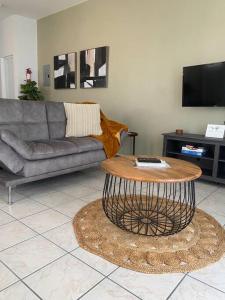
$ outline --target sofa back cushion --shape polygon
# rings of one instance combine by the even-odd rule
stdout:
[[[3,129],[7,129],[13,132],[17,135],[20,136],[21,128],[22,123],[23,125],[23,109],[20,101],[8,99],[0,99],[0,130]]]
[[[0,99],[0,129],[6,129],[11,131],[23,140],[32,141],[44,139],[49,139],[49,135],[48,128],[46,112],[45,102],[37,101],[26,101],[7,99]]]
[[[46,106],[46,110],[48,123],[49,137],[51,139],[60,139],[65,137],[66,125],[66,117],[65,113],[64,104],[61,102],[45,102]]]
[[[33,101],[22,101],[23,113],[23,122],[21,134],[21,138],[24,140],[28,141],[32,141],[45,139],[49,139],[49,135],[48,128],[46,112],[45,102]]]

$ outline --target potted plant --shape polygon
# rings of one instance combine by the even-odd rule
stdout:
[[[25,83],[20,85],[21,89],[20,93],[22,94],[18,97],[21,100],[43,100],[44,98],[37,86],[37,82],[31,80],[31,75],[32,73],[30,68],[29,68],[27,69],[26,70],[26,78]]]

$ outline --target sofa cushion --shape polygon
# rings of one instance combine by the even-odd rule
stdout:
[[[32,140],[49,139],[48,126],[47,122],[45,102],[39,101],[27,101],[8,99],[0,99],[0,129],[7,129],[14,133],[23,140]]]
[[[69,142],[73,144],[77,147],[78,151],[78,153],[90,151],[101,150],[103,149],[103,144],[99,141],[94,138],[90,137],[67,137],[61,140],[68,142]]]
[[[0,130],[2,129],[6,129],[10,130],[19,136],[20,136],[21,128],[22,123],[23,125],[23,113],[22,102],[18,100],[6,99],[0,99]]]
[[[89,164],[95,163],[103,161],[106,157],[105,152],[102,150],[98,150],[96,151],[92,151],[62,156],[49,159],[38,160],[32,161],[26,160],[25,163],[23,170],[21,170],[20,175],[27,177],[29,177],[44,174],[53,172],[61,170],[68,170],[68,169],[80,166],[87,166],[87,168]]]
[[[0,163],[1,167],[10,171],[15,174],[16,174],[22,170],[24,166],[24,162],[23,158],[18,155],[13,149],[2,141],[0,139]]]
[[[45,102],[38,101],[22,101],[23,111],[23,127],[21,131],[21,136],[20,134],[21,139],[28,141],[32,141],[45,139],[49,139],[49,135],[48,128],[46,112]]]
[[[64,137],[65,137],[66,125],[66,117],[65,113],[64,104],[61,102],[55,102],[51,101],[53,102],[45,102],[46,106],[47,117],[49,133],[49,138],[52,139],[60,139]]]
[[[38,160],[73,154],[90,151],[100,150],[103,149],[102,143],[90,137],[78,138],[67,138],[56,140],[47,140],[32,142],[26,141],[26,142],[17,137],[16,135],[11,132],[7,130],[1,130],[0,135],[2,140],[11,147],[24,158],[28,160]]]

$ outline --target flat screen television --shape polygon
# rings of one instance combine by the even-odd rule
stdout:
[[[204,65],[188,66],[183,68],[183,81],[182,102],[182,106],[187,107],[209,107],[216,106],[225,107],[225,62],[219,62],[221,63],[202,64]]]

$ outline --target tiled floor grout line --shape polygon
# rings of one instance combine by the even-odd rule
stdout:
[[[184,274],[184,275],[181,279],[177,284],[169,295],[170,296],[167,296],[166,300],[169,300],[173,294],[183,281],[186,277],[187,275],[188,274]]]
[[[197,278],[193,277],[194,276],[188,275],[191,273],[188,273],[187,276],[197,281],[203,283],[201,284],[205,284],[205,285],[218,291],[223,293],[224,295],[225,293],[225,291],[223,291],[207,283],[202,281]]]
[[[92,287],[79,297],[75,300],[80,300],[81,299],[92,290],[98,286],[99,284],[105,280],[105,277],[102,279]]]
[[[0,229],[1,227],[2,226],[7,225],[16,221],[16,219],[12,220],[6,223],[0,225]]]
[[[48,232],[48,231],[41,233],[39,233],[27,225],[22,222],[21,220],[16,220],[18,221],[36,233],[36,235],[26,240],[27,241],[37,237],[40,236],[46,240],[53,244],[65,252],[66,253],[58,258],[60,258],[64,256],[65,255],[69,254],[77,259],[91,268],[99,273],[105,277],[105,275],[98,270],[94,268],[82,260],[71,253],[72,252],[79,248],[79,246],[74,248],[74,249],[70,251],[70,252],[58,245],[43,235],[44,233]],[[45,265],[34,272],[30,274],[25,277],[21,278],[21,280],[27,277],[43,268],[47,266],[48,264]],[[5,249],[0,251],[1,252],[5,251],[6,250],[24,242],[26,241],[22,241],[22,242],[16,244]],[[51,229],[51,230],[66,224],[70,222],[66,222],[66,223],[60,225],[56,227]],[[50,264],[55,261],[55,260],[50,263],[49,264]]]
[[[20,244],[31,239],[33,239],[33,238],[43,234],[48,233],[48,232],[58,228],[68,223],[70,223],[70,221],[64,223],[57,226],[46,231],[41,234],[36,232],[35,230],[28,226],[24,223],[19,220],[20,219],[16,219],[13,221],[9,223],[15,222],[19,222],[30,229],[36,233],[36,235],[22,241],[6,248],[1,250],[0,249],[0,253],[11,248]],[[77,247],[72,250],[73,251],[79,247]],[[44,236],[41,237],[45,237],[43,238],[48,239]],[[61,247],[57,245],[58,244],[54,244],[56,245],[59,247]],[[7,225],[10,223],[5,224]],[[53,243],[52,240],[51,243]]]
[[[67,222],[51,229],[45,232],[41,233],[39,233],[30,227],[23,223],[20,219],[16,219],[16,220],[36,233],[36,235],[35,236],[28,239],[26,241],[29,240],[38,236],[40,236],[53,244],[58,247],[65,252],[65,254],[54,260],[45,265],[26,276],[20,279],[22,281],[28,277],[39,271],[49,265],[53,263],[63,257],[69,254],[71,255],[86,265],[99,273],[104,277],[100,282],[90,289],[83,295],[79,298],[77,299],[81,299],[81,297],[82,297],[95,287],[102,281],[107,278],[108,279],[122,288],[132,294],[139,299],[142,299],[136,295],[129,290],[119,284],[110,278],[108,277],[117,270],[119,269],[119,267],[117,268],[107,275],[106,275],[102,273],[98,270],[91,266],[89,264],[82,260],[74,254],[71,253],[80,247],[79,246],[74,249],[70,251],[68,251],[63,248],[47,238],[48,237],[46,237],[42,235],[54,229],[62,226],[70,222]],[[25,241],[24,241],[21,242],[15,245],[25,242]],[[16,246],[14,245],[10,247],[9,248]],[[7,250],[5,249],[1,251],[0,252]],[[186,275],[182,278],[184,279]],[[21,277],[16,276],[19,278]],[[181,279],[180,283],[182,281]],[[177,287],[179,285],[178,283]],[[176,288],[175,286],[175,288],[174,291]]]
[[[72,221],[73,219],[74,218],[64,213],[59,211],[55,208],[57,208],[57,206],[53,207],[47,206],[50,210],[51,209],[56,212],[61,214],[62,215],[66,217],[69,217]],[[37,201],[37,200],[33,200],[36,201],[37,203],[41,203]],[[74,200],[80,200],[78,198]],[[84,204],[85,204],[85,203],[83,200]]]
[[[0,294],[1,296],[1,292],[5,291],[6,290],[16,284],[23,281],[21,279],[20,280],[19,278],[18,280],[8,285],[4,288],[0,290]],[[13,271],[7,267],[8,271],[9,269],[11,273]]]
[[[47,209],[43,211],[41,211],[33,215],[35,215],[40,214],[45,211],[52,210],[64,216],[65,217],[70,218],[72,221],[72,218],[70,216],[66,215],[63,213],[61,213],[61,212],[47,206]],[[28,217],[31,217],[29,216],[25,217],[24,217],[18,220],[22,220]]]
[[[68,215],[64,214],[66,213],[61,212],[55,208],[59,207],[57,206],[61,206],[61,204],[53,207],[49,206],[45,204],[43,204],[37,200],[27,197],[27,198],[32,200],[33,201],[34,201],[39,204],[41,204],[45,206],[49,209],[55,210],[54,211],[59,213],[67,217],[71,218],[72,221],[74,217],[72,217]],[[70,199],[72,200],[68,202],[72,202],[74,200],[79,200],[83,202],[84,204],[88,204],[88,202],[87,202],[81,198],[77,197],[78,198],[73,198],[74,197],[70,195],[63,192],[59,192],[67,196],[71,196],[70,197],[74,199]],[[91,193],[86,195],[83,197],[91,195]],[[26,218],[25,216],[24,218]]]
[[[111,272],[95,285],[92,287],[81,296],[78,298],[77,299],[77,300],[81,299],[92,290],[96,288],[100,283],[107,279],[109,280],[121,288],[134,296],[138,299],[142,300],[142,299],[129,290],[122,286],[116,282],[109,278],[110,275],[120,268],[119,265],[116,269]]]
[[[21,278],[22,282],[23,281],[29,277],[33,275],[43,269],[52,264],[61,259],[67,255],[69,254],[66,252],[65,253],[55,259],[43,266],[34,271],[27,275]]]
[[[116,266],[118,267],[116,268],[108,274],[107,274],[106,278],[115,284],[127,291],[132,294],[139,299],[141,299],[140,297],[135,294],[131,291],[121,285],[109,277],[113,274],[113,273],[120,269],[120,266]]]
[[[48,194],[56,192],[59,192],[71,197],[75,197],[76,196],[67,193],[63,191],[58,190],[58,188],[48,191],[43,192],[40,194]],[[90,188],[97,192],[97,191],[101,191],[101,189],[99,186],[98,188],[91,186],[91,187],[86,184],[79,183],[79,185],[84,186],[82,187]],[[23,199],[29,198],[33,200],[35,200],[30,197],[33,196],[29,194],[29,195],[21,193],[22,192],[17,192],[17,194],[18,194],[22,196],[23,196],[23,198],[17,201],[19,201]],[[86,196],[92,193],[87,193],[89,194],[85,195]],[[33,193],[38,193],[38,190],[37,192],[33,191],[35,192]],[[71,185],[73,185],[72,182]],[[7,206],[7,201],[6,204]],[[17,202],[12,202],[15,203]],[[76,184],[75,182],[74,184]],[[78,198],[77,196],[76,198]]]
[[[209,197],[218,191],[219,188],[216,189],[216,190],[210,193],[200,201],[198,202],[196,206],[198,207],[199,205]]]
[[[42,205],[46,207],[46,209],[42,210],[37,212],[23,217],[19,219],[17,217],[13,216],[7,212],[1,209],[3,208],[0,208],[1,211],[7,214],[12,217],[16,220],[18,220],[18,221],[34,215],[38,214],[51,209],[63,215],[72,219],[70,216],[66,215],[65,214],[60,212],[60,211],[55,210],[54,208],[42,203],[34,199],[28,197],[24,199],[30,200],[38,204]],[[57,207],[56,205],[55,207]],[[1,224],[0,226],[2,226]],[[71,201],[72,203],[72,200]]]
[[[44,299],[40,297],[30,286],[26,284],[26,281],[25,283],[22,279],[21,281],[28,289],[32,291],[34,295],[35,295],[40,299],[38,300],[42,300]]]
[[[33,199],[26,195],[24,199],[28,198],[34,201],[47,207],[45,210],[38,212],[22,218],[18,219],[13,216],[9,214],[8,215],[14,218],[16,220],[13,220],[5,224],[0,225],[0,226],[9,224],[10,223],[17,221],[21,223],[36,233],[36,235],[28,239],[0,251],[1,252],[33,238],[40,236],[47,240],[61,249],[66,253],[30,274],[21,279],[4,263],[2,262],[19,280],[16,282],[3,289],[4,290],[8,288],[12,285],[21,281],[40,299],[42,300],[42,298],[33,291],[27,284],[23,282],[23,278],[24,279],[39,271],[49,265],[60,259],[68,254],[69,254],[88,266],[105,277],[101,280],[77,299],[81,299],[82,298],[88,293],[101,283],[103,280],[108,279],[125,290],[132,294],[139,299],[142,299],[110,278],[108,277],[114,272],[120,268],[118,267],[112,271],[112,272],[107,275],[102,274],[101,272],[97,270],[81,259],[80,259],[74,254],[71,253],[80,247],[79,246],[70,251],[68,251],[63,248],[55,243],[44,236],[42,235],[44,234],[68,223],[70,223],[69,221],[59,225],[46,231],[42,233],[38,233],[33,229],[22,222],[21,220],[27,217],[38,214],[44,211],[50,210],[50,209],[70,218],[71,220],[73,219],[69,216],[53,208],[55,207],[50,207],[38,201]],[[223,293],[225,293],[224,292],[197,279],[187,274],[184,275],[184,276],[179,282],[171,293],[167,298],[168,300],[174,292],[184,279],[188,276],[195,280],[196,280],[206,285]],[[197,205],[198,205],[204,201],[208,197],[217,192],[218,189],[214,191],[202,199]],[[78,199],[84,202],[84,204],[88,204],[90,202],[83,200],[80,196],[76,198],[74,198],[74,200]],[[62,193],[68,196],[73,197],[71,194],[66,194],[68,193],[61,192]],[[59,192],[61,191],[56,190],[52,192]],[[86,195],[83,197],[90,195],[91,195],[91,193]],[[8,213],[0,209],[2,211],[7,214]],[[99,191],[101,190],[97,190],[95,191]],[[90,188],[94,189],[93,187]]]
[[[18,220],[20,223],[27,227],[31,230],[38,234],[39,235],[43,236],[41,235],[45,233],[46,233],[51,230],[55,229],[68,223],[70,222],[68,221],[67,221],[59,225],[48,230],[41,233],[37,231],[31,227],[24,223],[23,222],[22,220]]]
[[[15,244],[4,249],[0,250],[0,253],[11,248],[20,244],[24,242],[34,238],[38,236],[39,235],[45,234],[46,233],[50,231],[58,228],[68,223],[70,223],[70,221],[68,221],[55,227],[48,230],[42,233],[41,234],[24,223],[19,219],[16,219],[12,222],[18,222],[25,226],[31,230],[35,233],[36,233],[36,235],[22,241]],[[48,239],[44,236],[41,237],[45,237],[43,238]],[[53,243],[52,240],[51,243]],[[58,244],[57,246],[59,247]],[[10,223],[12,223],[11,221]],[[7,223],[6,225],[8,225]],[[71,220],[72,222],[72,219]]]
[[[1,250],[0,249],[0,253],[5,251],[9,249],[22,243],[30,240],[38,236],[37,234],[24,240],[13,245],[8,247]]]
[[[137,298],[137,299],[142,300],[142,298],[141,298],[134,293],[130,290],[129,290],[125,287],[115,281],[109,277],[106,278],[108,279],[112,282],[117,285],[121,288],[125,290]]]
[[[73,218],[71,216],[67,215],[66,214],[61,212],[56,209],[60,205],[52,207],[45,204],[43,204],[37,200],[27,197],[27,199],[31,199],[30,200],[42,205],[46,207],[46,209],[31,214],[23,217],[19,219],[5,211],[1,208],[0,209],[2,212],[6,214],[15,219],[7,223],[3,224],[0,225],[1,226],[3,226],[15,221],[19,221],[26,218],[43,212],[51,209],[67,217],[71,218],[71,221]],[[85,203],[83,204],[87,204],[90,203],[81,198],[77,197],[77,198],[72,199],[75,200],[80,200]],[[207,196],[202,200],[198,203],[198,205],[208,197],[212,194],[215,192],[213,192]],[[92,195],[90,194],[89,194],[85,196]],[[66,193],[60,192],[64,194]],[[66,195],[68,196],[67,193]],[[70,201],[72,202],[72,200]]]
[[[7,214],[8,215],[14,218],[15,220],[12,221],[23,219],[34,215],[35,215],[39,213],[41,213],[50,209],[46,206],[46,208],[42,210],[35,213],[33,213],[24,217],[23,217],[19,219],[12,215],[7,212],[6,212],[1,209],[0,210]],[[4,224],[0,225],[1,226],[6,224]]]
[[[21,279],[8,265],[1,260],[0,260],[3,265],[12,273],[14,274],[14,275],[18,280],[15,282],[11,284],[5,288],[1,290],[0,289],[0,293],[5,290],[6,290],[12,286],[19,283],[20,282],[21,282],[35,295],[41,300],[43,300],[36,292]]]
[[[47,230],[48,231],[45,231],[41,233],[38,234],[41,235],[42,235],[54,230],[60,228],[60,227],[65,225],[69,223],[72,225],[72,218],[71,220],[59,225],[57,225],[57,226]]]
[[[20,280],[21,282],[21,278],[12,270],[11,269],[7,264],[0,259],[0,261],[12,274],[13,272],[13,274],[18,280],[14,282],[8,286],[0,290],[0,292],[1,292],[13,285],[19,282]]]
[[[100,281],[90,289],[83,295],[79,298],[77,299],[81,299],[81,297],[82,297],[95,287],[106,278],[110,280],[125,290],[132,294],[139,299],[141,299],[136,295],[122,286],[115,282],[111,279],[107,276],[109,276],[118,269],[120,268],[118,267],[110,273],[107,275],[104,274],[90,265],[84,261],[82,260],[74,254],[71,253],[80,247],[79,246],[69,252],[60,246],[56,244],[52,241],[50,240],[46,237],[32,229],[28,226],[19,220],[16,221],[18,221],[30,229],[34,231],[37,235],[27,240],[29,240],[38,236],[40,236],[53,244],[58,247],[66,253],[45,265],[26,276],[21,278],[17,275],[15,276],[21,281],[24,283],[24,279],[25,279],[30,276],[46,267],[47,266],[51,264],[65,256],[69,254],[74,257],[78,260],[86,265],[103,276],[103,279]],[[5,263],[3,264],[6,265],[9,270],[11,270]],[[65,224],[61,224],[60,226],[56,226],[59,227]],[[24,242],[25,241],[19,243],[19,244]],[[12,245],[10,248],[13,247]],[[3,251],[7,249],[2,250]],[[45,233],[48,231],[44,232]]]
[[[18,274],[17,276],[25,285],[29,287],[23,280],[29,277],[50,265],[55,262],[59,260],[63,257],[67,255],[69,255],[75,258],[89,267],[103,276],[103,278],[91,288],[87,291],[81,296],[78,298],[77,299],[77,300],[84,296],[86,294],[91,290],[94,288],[101,282],[107,278],[107,276],[102,273],[98,270],[91,266],[87,263],[82,260],[71,253],[72,252],[81,247],[79,247],[79,246],[70,252],[67,251],[50,240],[49,241],[46,237],[42,236],[44,238],[57,246],[66,252],[66,253],[54,260],[45,265],[38,269],[26,276],[22,278],[18,277]],[[11,270],[10,268],[7,269]],[[7,286],[6,290],[8,288]],[[6,266],[8,267],[7,264]],[[33,291],[32,288],[31,290]],[[42,300],[41,297],[40,299]]]
[[[103,276],[104,276],[104,278],[107,276],[100,271],[96,269],[92,266],[90,265],[86,262],[81,259],[73,254],[71,252],[74,252],[72,251],[68,253],[69,254],[77,259],[81,262],[88,266],[95,271],[96,271]],[[81,247],[79,247],[74,250],[74,251],[79,248]]]
[[[121,267],[116,265],[114,266],[118,266],[108,274],[105,276],[108,278],[110,276]]]
[[[73,251],[74,251],[79,248],[79,246],[74,248],[73,250],[69,252],[63,248],[56,244],[52,241],[50,240],[46,237],[42,235],[52,230],[62,226],[68,223],[69,223],[69,221],[62,224],[60,224],[60,225],[50,229],[49,230],[42,233],[40,233],[30,227],[21,221],[23,218],[22,219],[18,219],[14,217],[16,219],[14,220],[19,222],[31,230],[35,233],[36,233],[36,235],[31,237],[31,238],[25,240],[11,246],[6,248],[6,249],[1,250],[0,253],[13,247],[37,237],[37,236],[41,236],[43,238],[47,240],[53,244],[58,247],[62,250],[66,252],[66,254],[70,254],[71,255],[77,259],[84,263],[88,266],[92,268],[94,270],[98,272],[102,275],[105,276],[104,274],[94,268],[71,253]],[[44,268],[46,265],[41,268],[41,269]],[[32,273],[28,275],[29,277]],[[69,217],[66,215],[65,215],[65,216]],[[36,273],[37,271],[37,270],[35,271]],[[46,210],[48,210],[47,208]],[[57,210],[56,212],[58,212]],[[36,214],[38,214],[37,212]],[[26,218],[25,216],[24,218]],[[72,222],[72,219],[71,220]]]

